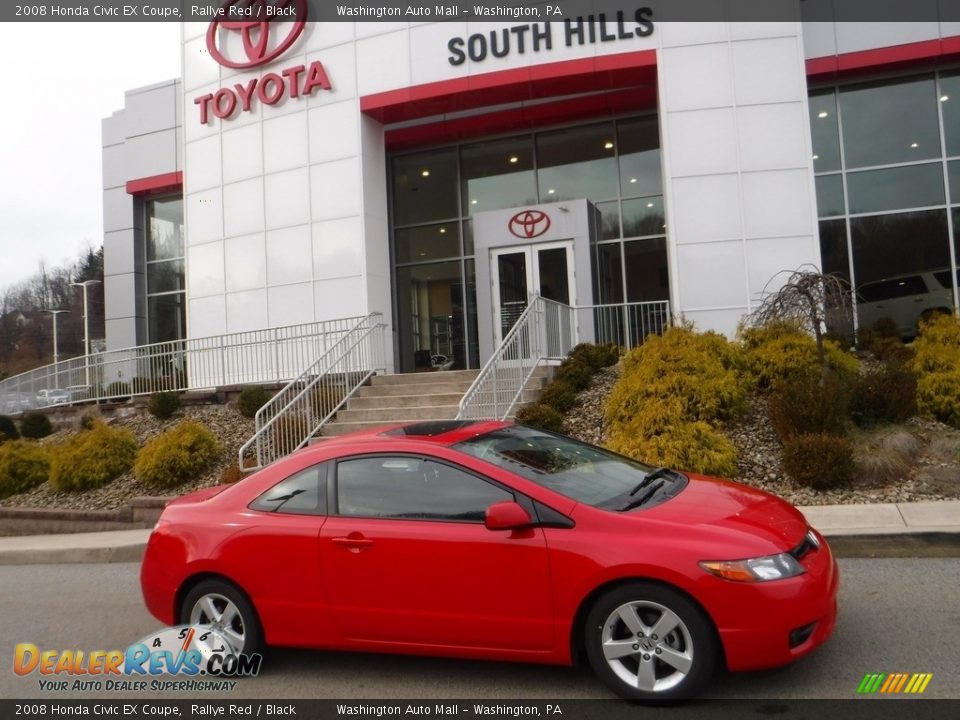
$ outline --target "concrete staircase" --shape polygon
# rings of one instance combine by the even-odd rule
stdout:
[[[462,370],[374,376],[369,385],[362,387],[348,402],[348,407],[338,413],[334,421],[323,428],[322,436],[333,436],[394,423],[452,419],[458,414],[460,400],[478,375],[478,370]],[[548,379],[549,367],[540,367],[535,372],[521,398],[521,404],[535,400]]]

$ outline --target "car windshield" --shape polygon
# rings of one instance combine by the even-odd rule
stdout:
[[[454,447],[462,452],[513,472],[525,478],[570,498],[597,507],[623,509],[632,504],[633,496],[641,498],[646,494],[639,491],[646,487],[647,478],[670,477],[677,474],[650,466],[573,439],[520,425],[513,425],[458,443]]]

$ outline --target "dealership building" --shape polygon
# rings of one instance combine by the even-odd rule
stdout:
[[[398,372],[414,371],[433,355],[445,355],[453,368],[479,368],[534,294],[582,308],[578,340],[621,338],[671,314],[728,334],[788,272],[808,265],[841,274],[857,287],[860,325],[889,315],[908,332],[922,312],[955,307],[960,214],[960,23],[661,22],[645,9],[626,5],[621,12],[549,22],[315,22],[296,20],[227,28],[217,22],[182,25],[182,78],[127,92],[125,106],[103,121],[106,334],[108,349],[293,326],[381,312],[393,344],[387,366]],[[613,336],[603,313],[616,308]]]

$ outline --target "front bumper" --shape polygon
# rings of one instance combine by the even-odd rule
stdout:
[[[785,580],[745,584],[716,579],[726,586],[720,609],[713,613],[724,649],[728,669],[733,671],[756,670],[789,664],[817,648],[831,636],[836,624],[838,609],[839,570],[828,544],[819,534],[820,548],[804,557],[801,562],[806,571],[803,575]]]

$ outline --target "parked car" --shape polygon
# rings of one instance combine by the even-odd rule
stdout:
[[[826,541],[793,506],[767,493],[730,482],[646,465],[563,436],[509,423],[444,421],[362,431],[304,448],[233,485],[209,488],[169,503],[150,536],[141,570],[142,591],[149,611],[165,624],[208,625],[226,636],[237,654],[270,645],[570,664],[585,655],[599,677],[620,696],[641,699],[673,699],[694,695],[720,665],[735,671],[781,666],[807,654],[830,638],[837,616],[838,569]]]
[[[70,394],[67,390],[59,389],[42,389],[37,393],[36,400],[37,407],[44,407],[69,403],[71,399]]]
[[[953,289],[949,269],[901,275],[860,285],[857,289],[859,320],[860,327],[869,327],[882,318],[889,318],[893,320],[901,337],[908,340],[916,336],[920,321],[935,313],[951,313],[953,309]]]

